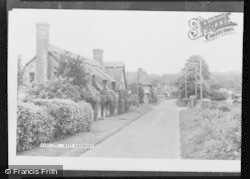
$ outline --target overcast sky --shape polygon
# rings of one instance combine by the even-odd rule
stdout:
[[[9,54],[9,60],[16,60],[17,55],[22,54],[25,63],[32,58],[36,52],[36,32],[35,23],[41,21],[47,21],[50,25],[50,43],[54,45],[92,59],[92,49],[101,47],[104,51],[104,61],[124,61],[126,66],[126,70],[133,71],[141,67],[149,73],[159,74],[179,72],[184,65],[186,60],[192,55],[198,54],[203,56],[209,66],[210,71],[219,71],[223,72],[230,71],[242,71],[243,25],[243,13],[233,13],[229,16],[232,21],[238,24],[235,28],[235,33],[222,36],[212,41],[206,42],[204,37],[198,40],[190,40],[187,34],[189,30],[188,21],[192,18],[200,17],[208,18],[222,13],[212,12],[181,12],[147,11],[127,11],[73,10],[46,10],[16,9],[9,13]]]

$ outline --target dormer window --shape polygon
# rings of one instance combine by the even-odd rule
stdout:
[[[31,83],[35,81],[35,72],[29,72],[29,82]]]

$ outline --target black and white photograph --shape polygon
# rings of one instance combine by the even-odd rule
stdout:
[[[64,169],[75,170],[176,171],[205,171],[240,172],[241,152],[242,75],[243,43],[243,12],[143,11],[48,9],[20,9],[9,10],[8,19],[8,65],[9,155],[10,165],[63,165]]]

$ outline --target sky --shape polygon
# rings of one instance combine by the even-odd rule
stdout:
[[[156,74],[161,75],[167,73],[175,73],[180,71],[189,57],[193,55],[202,55],[209,67],[210,71],[228,72],[229,71],[242,71],[243,31],[243,13],[233,13],[229,16],[232,21],[238,23],[235,27],[235,33],[221,36],[214,40],[206,41],[204,37],[200,39],[194,40],[189,39],[188,32],[190,29],[188,23],[190,19],[199,17],[208,18],[221,14],[221,12],[205,12],[149,11],[125,11],[103,10],[52,10],[30,9],[15,9],[9,12],[8,31],[8,60],[17,60],[17,54],[22,55],[24,64],[32,58],[36,52],[36,32],[35,23],[41,21],[47,21],[50,25],[50,34],[49,40],[51,44],[89,58],[93,57],[92,51],[95,47],[104,49],[103,61],[123,61],[127,71],[134,71],[141,68],[150,74]]]

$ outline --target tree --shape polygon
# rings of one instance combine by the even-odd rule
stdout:
[[[141,84],[139,84],[139,98],[139,102],[142,103],[144,102],[143,97],[144,99],[144,90]],[[129,85],[129,90],[130,90],[132,95],[135,94],[137,94],[138,96],[137,91],[137,83],[133,83]]]
[[[210,70],[209,72],[209,67],[203,57],[199,55],[194,55],[187,59],[187,60],[184,66],[179,75],[179,77],[176,84],[177,85],[179,86],[179,93],[183,99],[184,96],[185,98],[185,77],[186,75],[187,87],[187,96],[194,95],[195,93],[195,85],[196,77],[199,82],[200,80],[200,59],[202,63],[202,75],[204,80],[209,80],[211,75]],[[208,97],[209,95],[209,87],[204,81],[202,86],[203,88],[203,95],[204,97]],[[197,95],[199,99],[200,89],[200,83],[197,83]],[[196,75],[196,68],[197,70],[197,78]]]
[[[72,57],[72,55],[68,52],[66,51],[65,53],[60,56],[60,58],[57,69],[57,77],[61,76],[61,77],[69,79],[72,79],[73,85],[81,86],[85,86],[89,79],[88,78],[88,73],[87,73],[82,60],[81,60],[79,56],[76,58]]]
[[[22,62],[22,60],[21,55],[18,55],[18,77],[17,75],[18,81],[17,79],[18,83],[18,89],[22,84],[23,86],[23,79],[24,69],[21,64]]]

